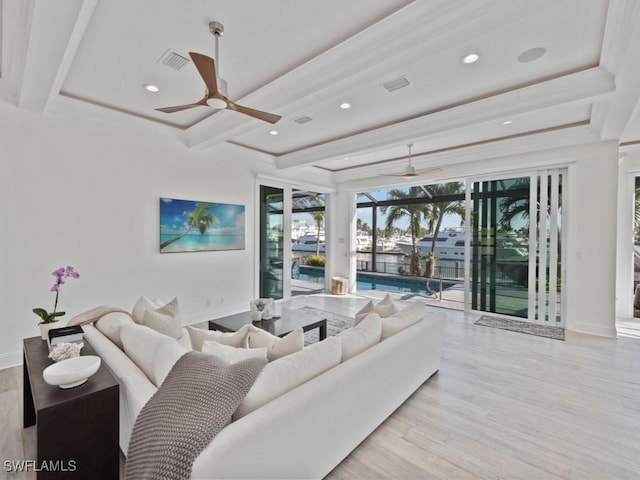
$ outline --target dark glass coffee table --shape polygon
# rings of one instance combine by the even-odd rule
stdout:
[[[267,320],[255,321],[251,321],[251,312],[248,311],[211,320],[209,320],[209,329],[225,332],[235,332],[245,325],[251,323],[255,326],[263,329],[281,338],[297,328],[302,328],[304,332],[317,328],[319,329],[319,340],[325,339],[327,335],[327,322],[326,318],[321,318],[309,314],[300,309],[291,309],[283,307],[275,314],[279,317]]]

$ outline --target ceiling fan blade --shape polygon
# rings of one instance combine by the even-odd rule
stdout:
[[[443,170],[439,167],[431,168],[419,171],[399,173],[400,174],[379,174],[379,176],[403,177],[410,178],[428,174],[429,173],[441,172]]]
[[[261,111],[240,105],[234,103],[228,100],[228,108],[243,114],[274,124],[280,120],[281,116]]]
[[[157,108],[154,110],[166,113],[172,113],[188,109],[199,106],[201,106],[201,104],[192,104],[177,106],[167,107],[161,108]]]
[[[217,78],[214,59],[211,58],[205,55],[194,52],[188,52],[202,78],[207,88],[209,97],[210,97],[218,93]]]
[[[424,175],[430,173],[442,172],[442,169],[438,167],[433,167],[423,170],[418,171],[417,170],[416,175]]]
[[[207,97],[204,98],[195,103],[169,107],[157,108],[154,110],[166,113],[172,113],[192,108],[199,106],[206,106]]]

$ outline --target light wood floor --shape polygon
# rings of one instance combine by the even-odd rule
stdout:
[[[449,310],[441,369],[329,475],[330,479],[395,478],[430,479],[640,479],[640,339],[625,337],[610,339],[568,332],[565,342],[473,325],[476,316]],[[34,458],[33,429],[21,429],[21,366],[0,371],[0,416],[2,431],[0,450],[2,459]],[[320,296],[295,299],[298,303],[341,313],[354,313],[365,301],[361,298]],[[0,472],[0,478],[22,478]]]

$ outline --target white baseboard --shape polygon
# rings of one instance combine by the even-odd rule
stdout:
[[[0,354],[0,369],[3,369],[16,366],[21,365],[23,361],[22,351],[15,351],[17,352],[12,352]]]

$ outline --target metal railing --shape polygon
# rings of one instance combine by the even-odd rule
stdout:
[[[444,280],[460,282],[464,281],[464,263],[456,261],[446,265],[436,265],[433,278],[440,278]],[[405,272],[410,272],[411,267],[409,262],[391,262],[377,261],[375,272],[379,273],[394,274],[400,274],[413,276]],[[499,270],[495,272],[495,280],[497,284],[504,285],[519,285],[520,283]],[[357,270],[364,272],[373,272],[372,268],[373,264],[370,260],[357,260]]]

